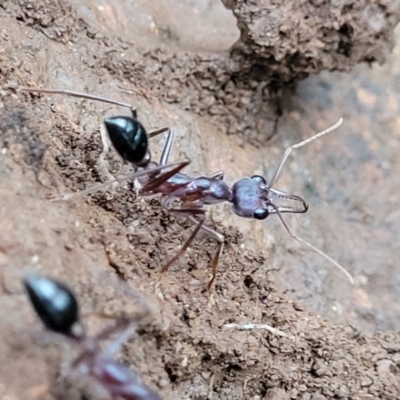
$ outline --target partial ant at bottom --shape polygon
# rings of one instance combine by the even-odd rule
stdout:
[[[24,285],[33,307],[41,321],[47,329],[60,336],[74,346],[80,349],[80,354],[71,362],[71,373],[77,378],[91,378],[105,390],[113,400],[161,400],[160,396],[143,382],[140,377],[127,367],[117,362],[113,358],[115,354],[135,331],[139,322],[145,316],[139,313],[137,317],[132,319],[122,318],[116,320],[115,324],[107,327],[95,336],[89,336],[83,326],[80,320],[78,301],[69,287],[63,283],[47,277],[36,275],[30,275],[24,279]],[[119,337],[103,352],[100,346],[100,342],[107,339],[113,334],[122,331]]]
[[[273,187],[280,176],[285,162],[293,150],[300,148],[333,131],[343,123],[342,117],[332,126],[286,149],[269,183],[260,175],[239,179],[231,186],[224,181],[224,171],[219,171],[212,174],[194,177],[180,171],[191,162],[189,160],[168,165],[168,160],[172,146],[174,135],[173,130],[166,128],[147,134],[144,128],[137,119],[136,111],[131,105],[92,95],[63,90],[15,87],[16,90],[32,92],[61,94],[104,102],[130,108],[133,116],[121,116],[108,118],[104,121],[108,135],[120,156],[134,165],[133,172],[80,192],[60,196],[55,199],[68,200],[76,195],[91,193],[109,186],[112,182],[137,178],[142,186],[138,194],[145,196],[160,194],[162,203],[172,214],[184,217],[197,226],[174,257],[162,267],[163,273],[183,255],[201,228],[218,241],[218,246],[211,262],[212,275],[207,286],[208,290],[215,279],[217,268],[224,244],[224,237],[205,223],[206,206],[226,202],[231,204],[233,212],[240,217],[261,220],[271,215],[277,216],[290,236],[317,253],[343,272],[352,284],[353,279],[343,266],[319,249],[293,232],[284,218],[283,213],[305,213],[308,209],[307,203],[299,196],[284,192]],[[168,133],[166,143],[159,163],[152,161],[148,146],[148,137],[167,131]],[[180,208],[171,208],[172,200],[180,200]]]

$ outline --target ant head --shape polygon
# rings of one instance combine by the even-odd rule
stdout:
[[[142,165],[148,154],[148,139],[146,130],[140,122],[133,117],[125,116],[118,116],[105,119],[104,121],[108,134],[113,145],[116,150],[123,159],[135,165]]]
[[[233,209],[236,214],[242,217],[262,220],[267,218],[269,214],[268,205],[268,190],[265,179],[261,176],[255,175],[250,178],[245,178],[235,182],[232,188],[233,198],[232,196]]]
[[[51,331],[66,335],[72,335],[73,326],[79,321],[79,310],[76,298],[69,288],[64,284],[52,279],[36,275],[32,275],[24,279],[24,284],[29,296],[31,302],[37,314],[45,326]]]

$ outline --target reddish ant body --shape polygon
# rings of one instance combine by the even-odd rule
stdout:
[[[107,391],[113,400],[161,400],[161,398],[154,390],[150,388],[134,373],[130,369],[115,361],[112,357],[134,332],[138,321],[144,316],[139,314],[136,320],[120,319],[113,325],[106,328],[95,336],[88,336],[80,321],[78,301],[72,291],[64,284],[53,279],[40,276],[33,275],[24,279],[24,284],[34,309],[44,325],[52,332],[60,335],[71,344],[81,349],[81,353],[71,363],[72,372],[79,378],[89,377],[93,379]],[[122,330],[123,332],[110,346],[105,352],[100,349],[100,341],[108,338],[114,333]]]
[[[272,187],[279,177],[284,164],[291,152],[295,149],[300,148],[334,130],[342,124],[342,119],[332,126],[298,143],[287,148],[269,184],[262,176],[255,175],[250,178],[242,178],[230,186],[224,181],[224,172],[220,171],[207,176],[193,177],[180,171],[191,162],[185,161],[172,164],[167,164],[172,145],[174,135],[172,130],[165,128],[147,134],[144,128],[137,119],[136,111],[131,105],[91,95],[68,91],[47,89],[16,87],[17,90],[32,92],[62,94],[88,99],[100,101],[129,108],[132,112],[132,116],[121,116],[108,118],[104,121],[109,137],[120,156],[134,165],[135,169],[133,173],[118,177],[117,181],[137,178],[142,185],[139,194],[145,195],[161,194],[163,205],[176,215],[184,216],[197,226],[176,255],[161,269],[164,273],[187,249],[200,229],[205,230],[219,242],[216,252],[211,263],[212,275],[207,287],[210,288],[214,280],[219,259],[223,249],[224,237],[209,226],[203,225],[205,218],[205,206],[223,202],[230,202],[234,213],[243,218],[265,219],[270,215],[277,215],[290,236],[319,254],[346,274],[352,284],[354,279],[344,268],[329,256],[308,242],[294,234],[283,217],[282,213],[305,213],[308,209],[308,205],[301,197],[284,192]],[[148,149],[148,138],[165,131],[169,132],[159,163],[151,160],[151,155]],[[78,193],[83,194],[90,193],[106,187],[115,179]],[[181,208],[171,208],[171,202],[175,199],[181,200]],[[71,198],[76,194],[68,194],[57,198],[64,200]],[[170,167],[175,167],[166,171]]]

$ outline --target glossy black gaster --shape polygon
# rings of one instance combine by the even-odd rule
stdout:
[[[159,395],[142,381],[140,377],[127,367],[114,360],[114,355],[136,330],[138,323],[143,316],[139,314],[136,318],[129,319],[123,318],[117,319],[113,325],[107,327],[95,336],[89,336],[80,321],[78,303],[71,289],[66,285],[54,279],[37,275],[30,275],[23,282],[34,309],[46,328],[53,332],[61,335],[73,346],[77,347],[80,351],[79,355],[71,361],[70,370],[81,378],[87,378],[106,389],[113,400],[162,400]],[[101,341],[109,339],[111,335],[121,330],[120,336],[110,344],[107,350],[103,351],[100,345]]]

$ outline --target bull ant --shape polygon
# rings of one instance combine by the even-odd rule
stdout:
[[[192,177],[180,171],[191,162],[187,161],[167,164],[174,137],[173,129],[164,128],[148,134],[137,118],[136,110],[129,104],[97,96],[65,90],[58,90],[23,87],[16,87],[20,91],[61,94],[113,104],[129,108],[133,116],[118,116],[104,119],[108,135],[116,150],[123,159],[132,163],[135,169],[132,173],[127,174],[80,192],[56,197],[55,200],[67,200],[78,194],[87,194],[108,187],[112,182],[137,178],[142,187],[139,192],[143,196],[161,194],[162,204],[174,215],[183,216],[196,225],[195,229],[175,256],[161,269],[163,273],[185,253],[200,229],[204,230],[219,242],[211,263],[212,275],[207,287],[209,289],[214,281],[219,259],[223,250],[224,236],[205,224],[205,206],[223,202],[231,203],[233,212],[241,217],[262,220],[273,214],[277,215],[289,235],[323,257],[342,271],[353,284],[353,278],[341,265],[321,250],[295,234],[291,229],[283,217],[283,213],[305,213],[308,209],[307,203],[300,197],[273,188],[280,175],[285,162],[293,150],[300,148],[338,128],[343,122],[342,118],[330,127],[286,149],[269,183],[262,176],[256,175],[238,180],[230,187],[224,180],[224,171],[219,171],[207,176]],[[167,131],[167,139],[159,163],[152,161],[148,145],[148,138]],[[180,208],[171,208],[171,202],[176,199],[180,200],[181,204]],[[166,171],[170,167],[174,167]]]
[[[135,331],[139,321],[145,316],[140,314],[135,318],[130,320],[123,318],[116,320],[115,324],[107,327],[95,336],[88,336],[80,320],[78,302],[72,291],[64,284],[53,279],[35,275],[31,275],[24,280],[24,285],[36,313],[46,328],[52,332],[62,336],[64,340],[79,348],[82,352],[71,362],[71,371],[78,378],[91,378],[104,388],[108,392],[112,399],[137,400],[161,400],[161,398],[154,390],[150,388],[134,373],[130,369],[115,361],[112,357]],[[109,347],[105,352],[101,350],[100,341],[105,340],[118,331],[123,331],[120,335]]]

